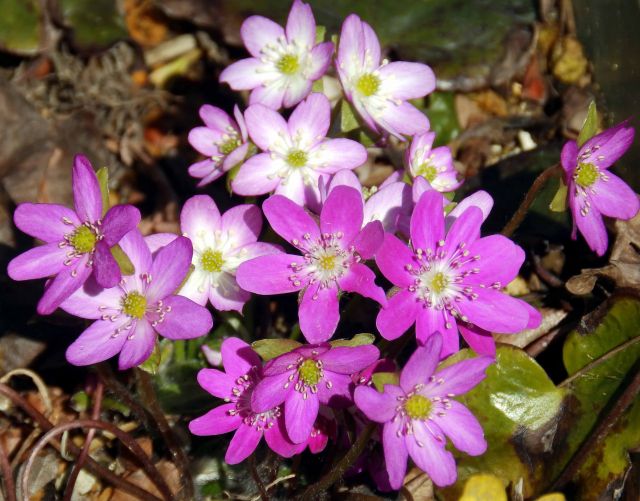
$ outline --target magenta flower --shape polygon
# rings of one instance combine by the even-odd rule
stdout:
[[[237,464],[253,453],[263,436],[270,448],[283,457],[290,457],[302,451],[304,447],[291,442],[285,431],[281,406],[277,404],[261,412],[253,412],[251,408],[251,400],[257,384],[263,381],[262,364],[258,356],[249,345],[237,338],[229,338],[222,342],[221,350],[225,372],[207,368],[200,370],[197,377],[200,385],[213,396],[224,399],[224,404],[193,420],[189,424],[190,432],[199,436],[224,434],[236,430],[225,455],[225,461],[229,464]]]
[[[627,220],[635,216],[640,208],[638,197],[626,183],[610,171],[609,167],[623,155],[633,142],[635,130],[625,122],[608,129],[586,141],[578,150],[576,141],[569,141],[564,145],[561,155],[561,161],[568,190],[568,203],[574,220],[572,238],[576,240],[577,230],[581,232],[590,248],[600,256],[606,252],[608,245],[608,239],[602,215]]]
[[[336,64],[340,80],[346,96],[369,127],[376,132],[385,131],[401,139],[405,135],[412,136],[429,130],[429,121],[424,114],[408,102],[407,100],[421,98],[434,90],[436,80],[433,71],[426,65],[418,63],[381,61],[381,51],[378,39],[370,25],[362,21],[356,14],[351,14],[344,22],[342,27]]]
[[[404,218],[409,219],[413,204],[411,187],[404,182],[396,180],[391,176],[378,188],[363,189],[356,175],[351,170],[342,170],[332,176],[325,190],[324,185],[320,185],[321,198],[323,202],[331,191],[338,186],[349,186],[361,192],[364,204],[364,213],[363,226],[372,221],[380,221],[386,232],[394,233],[398,227],[398,222]]]
[[[445,447],[447,436],[456,448],[473,456],[484,454],[487,446],[482,428],[471,412],[452,397],[466,393],[484,379],[486,368],[493,362],[493,358],[486,356],[460,361],[435,373],[442,347],[442,338],[438,332],[429,338],[424,346],[417,348],[401,372],[399,385],[385,384],[383,394],[368,386],[356,387],[354,398],[356,405],[370,420],[383,424],[382,437],[385,460],[391,487],[398,490],[402,485],[409,455],[418,467],[427,473],[435,484],[441,487],[453,484],[457,477],[456,464],[453,456]]]
[[[209,332],[212,326],[212,317],[206,309],[190,300],[173,294],[186,276],[191,261],[192,247],[188,238],[180,237],[157,252],[154,259],[139,230],[132,230],[121,240],[120,245],[135,267],[135,275],[123,276],[118,286],[108,289],[101,289],[91,280],[61,304],[61,308],[78,317],[95,320],[66,351],[67,361],[75,365],[87,365],[103,361],[119,353],[119,368],[123,370],[139,365],[149,357],[155,346],[157,334],[175,340],[196,338]]]
[[[298,0],[294,0],[285,29],[274,22],[262,16],[251,16],[244,21],[241,27],[241,36],[246,48],[253,57],[241,60],[227,67],[220,75],[220,81],[228,83],[233,90],[251,90],[250,104],[259,103],[272,109],[277,110],[283,106],[288,108],[297,104],[311,92],[312,84],[325,73],[330,63],[334,45],[330,42],[316,44],[316,24],[310,6]]]
[[[254,143],[265,152],[249,158],[241,167],[232,183],[232,190],[241,195],[257,195],[273,192],[283,195],[300,204],[317,206],[319,202],[318,178],[325,177],[342,169],[353,169],[361,165],[366,161],[367,155],[365,148],[355,141],[347,139],[329,139],[325,137],[330,127],[330,107],[328,99],[322,94],[314,93],[296,108],[290,116],[288,123],[276,112],[260,104],[250,106],[245,113],[249,134]]]
[[[374,362],[379,357],[379,351],[374,345],[332,347],[329,343],[303,346],[269,361],[264,368],[264,379],[257,384],[251,399],[252,410],[256,412],[263,412],[284,403],[284,412],[285,424],[288,435],[294,443],[304,443],[309,438],[318,414],[320,403],[332,406],[346,406],[352,401],[351,390],[351,375]]]
[[[49,277],[54,277],[46,286],[44,295],[38,303],[37,310],[40,314],[50,314],[75,291],[82,286],[91,274],[102,287],[112,287],[117,284],[121,276],[119,267],[110,251],[126,233],[136,227],[140,220],[140,213],[135,207],[128,205],[118,205],[110,208],[103,217],[102,197],[97,177],[88,159],[80,154],[74,158],[72,181],[75,210],[56,204],[45,204],[23,203],[18,206],[14,215],[14,221],[18,229],[46,243],[17,256],[8,265],[8,275],[15,280],[25,280]]]
[[[306,448],[307,445],[311,454],[318,454],[324,450],[330,438],[335,442],[337,438],[337,422],[333,413],[328,407],[320,407],[316,420],[312,427],[309,437],[306,442],[302,442]]]
[[[236,165],[243,161],[249,149],[248,136],[244,119],[238,107],[234,107],[235,121],[225,112],[219,108],[209,105],[203,105],[199,111],[200,116],[206,126],[196,127],[190,131],[188,139],[193,148],[208,158],[193,164],[189,167],[189,174],[193,177],[201,179],[197,186],[203,186],[217,179]]]
[[[280,247],[272,244],[257,242],[262,226],[262,217],[260,209],[254,205],[237,205],[221,215],[213,199],[207,195],[197,195],[192,197],[184,204],[181,214],[181,227],[182,235],[189,238],[193,246],[192,264],[194,269],[178,293],[203,306],[209,301],[219,311],[235,310],[241,313],[244,305],[250,298],[250,293],[240,287],[235,278],[236,270],[241,263],[259,256],[283,252]],[[153,252],[177,238],[175,234],[155,234],[146,239]]]
[[[320,218],[320,225],[301,207],[285,197],[275,195],[264,201],[263,210],[273,230],[301,252],[302,256],[282,253],[263,256],[241,263],[236,276],[239,285],[245,290],[265,295],[302,291],[299,312],[300,329],[309,342],[316,343],[328,340],[334,333],[339,320],[339,291],[355,292],[384,304],[386,300],[383,289],[375,285],[375,274],[360,261],[372,258],[381,243],[384,233],[380,222],[374,221],[361,229],[363,217],[362,197],[355,189],[342,186],[334,189],[323,206]]]
[[[435,138],[435,133],[431,132],[427,132],[414,137],[409,148],[405,152],[404,162],[413,178],[421,177],[427,180],[431,188],[441,192],[448,192],[453,191],[462,185],[462,181],[457,180],[457,173],[454,167],[451,151],[448,147],[444,146],[432,148],[433,142]]]
[[[442,195],[435,191],[428,191],[422,195],[415,208],[410,222],[411,248],[393,235],[385,234],[384,243],[375,255],[379,271],[401,290],[390,298],[387,306],[379,312],[376,323],[379,331],[387,339],[396,339],[415,323],[417,340],[423,344],[434,332],[441,332],[444,337],[442,357],[459,350],[458,331],[476,352],[491,355],[495,354],[495,344],[490,332],[515,333],[539,325],[541,318],[539,313],[526,303],[501,292],[500,289],[516,277],[525,256],[521,248],[500,234],[479,238],[483,214],[480,208],[471,205],[445,230]]]

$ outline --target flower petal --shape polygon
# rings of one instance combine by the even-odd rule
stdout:
[[[16,225],[20,230],[29,235],[48,243],[53,242],[59,242],[63,240],[65,234],[71,233],[73,229],[81,224],[75,212],[67,207],[55,204],[25,203],[21,203],[17,207],[14,213],[14,221]],[[69,223],[64,222],[65,218]]]
[[[252,204],[245,204],[233,207],[224,213],[221,219],[221,229],[223,233],[228,233],[233,243],[233,247],[241,247],[257,241],[259,235],[262,228],[262,215],[259,207]]]
[[[444,397],[449,394],[456,395],[461,395],[472,389],[486,377],[485,369],[495,361],[494,357],[484,356],[480,356],[472,359],[466,359],[444,368],[435,374],[436,380],[432,382],[428,382],[420,393],[426,396],[440,396]]]
[[[235,378],[248,374],[253,367],[261,368],[262,364],[256,352],[245,342],[237,338],[231,337],[224,340],[221,346],[221,350],[223,363],[225,369],[228,374]]]
[[[119,315],[121,306],[120,304],[123,293],[122,289],[118,287],[107,289],[101,288],[91,276],[84,284],[60,305],[60,308],[74,316],[87,319],[99,319],[105,315]]]
[[[113,336],[117,329],[127,323],[129,319],[126,317],[121,317],[116,323],[109,320],[99,320],[90,325],[66,351],[66,357],[68,362],[74,365],[83,366],[100,362],[109,359],[120,351],[126,340],[127,332],[125,331],[114,337]]]
[[[260,104],[253,104],[245,111],[245,118],[247,125],[248,132],[253,142],[261,149],[265,151],[278,150],[277,145],[284,140],[288,141],[290,136],[287,123],[281,115],[272,109]]]
[[[176,292],[178,288],[188,273],[192,258],[193,251],[191,241],[187,238],[180,236],[169,244],[158,251],[153,260],[150,270],[151,283],[147,287],[147,300],[152,303]]]
[[[200,126],[192,129],[188,135],[188,141],[193,148],[200,153],[208,157],[217,157],[222,155],[218,147],[218,143],[221,142],[223,133],[206,127]],[[227,134],[226,130],[223,134]]]
[[[381,91],[389,94],[395,99],[406,100],[420,98],[432,92],[435,88],[436,80],[434,72],[429,66],[419,63],[397,61],[385,65],[378,69],[381,81]]]
[[[583,160],[585,162],[592,162],[600,168],[605,169],[614,164],[629,148],[633,142],[635,132],[634,128],[629,126],[627,120],[616,126],[606,130],[588,140],[580,149],[579,153],[583,154],[591,150],[591,155]]]
[[[318,414],[319,406],[319,402],[317,396],[311,393],[307,393],[308,397],[304,398],[302,393],[297,391],[291,391],[287,397],[284,405],[285,423],[288,434],[293,443],[302,443],[308,439]]]
[[[281,417],[276,420],[275,425],[264,430],[264,437],[269,447],[275,452],[281,456],[287,458],[300,453],[304,450],[306,443],[294,444],[289,438],[287,434],[283,418]]]
[[[149,272],[152,262],[152,255],[142,235],[138,229],[134,229],[124,236],[119,243],[121,248],[130,260],[135,269],[136,276]]]
[[[115,245],[130,231],[136,228],[141,218],[139,210],[131,205],[117,205],[110,208],[104,216],[101,230],[104,236],[104,242],[110,247]]]
[[[364,164],[367,159],[367,151],[362,145],[355,141],[343,138],[326,139],[311,151],[314,164],[319,172],[327,173],[331,174],[344,169],[354,169]]]
[[[416,385],[425,383],[431,376],[434,372],[440,359],[440,354],[442,346],[442,336],[436,332],[428,338],[423,346],[416,349],[408,360],[403,369],[400,376],[400,385],[403,390],[408,393],[412,391]]]
[[[458,327],[462,336],[469,345],[470,348],[474,350],[477,354],[495,357],[496,351],[495,342],[490,332],[473,325],[466,326],[461,322]]]
[[[65,269],[64,261],[67,259],[66,254],[69,248],[60,248],[57,243],[51,243],[35,247],[19,255],[10,261],[7,270],[8,276],[14,280],[28,280],[42,278],[54,275]]]
[[[262,105],[270,109],[275,110],[282,108],[286,92],[288,88],[287,86],[283,86],[280,80],[276,80],[275,82],[268,82],[253,89],[250,95],[249,102],[250,105]]]
[[[314,241],[320,237],[320,232],[318,226],[312,217],[301,207],[286,197],[279,195],[274,195],[266,200],[263,204],[263,211],[273,230],[277,233],[289,243],[299,248],[304,248],[307,240]],[[304,237],[308,234],[308,238]]]
[[[337,373],[350,375],[369,366],[377,360],[380,354],[379,349],[373,345],[363,345],[353,347],[343,346],[335,347],[319,355],[319,360],[322,360],[324,366],[330,371]]]
[[[349,74],[356,73],[363,67],[365,55],[364,38],[362,30],[362,20],[355,14],[350,14],[345,20],[342,25],[339,41],[338,54],[338,67]]]
[[[300,256],[281,253],[254,258],[243,263],[238,267],[236,274],[236,279],[239,286],[248,291],[264,295],[287,293],[299,290],[303,287],[302,283],[291,278],[295,274],[298,266],[303,267],[306,261]],[[290,266],[295,263],[295,267]]]
[[[451,256],[456,250],[463,249],[458,246],[462,245],[466,247],[478,239],[480,235],[480,227],[482,223],[482,212],[479,208],[471,206],[464,213],[455,220],[447,234],[445,245],[442,250]]]
[[[236,384],[236,377],[225,373],[216,369],[204,368],[197,373],[197,381],[201,387],[214,396],[223,399],[232,397],[232,391]]]
[[[475,417],[465,406],[454,400],[450,400],[450,407],[444,411],[444,416],[434,412],[431,418],[448,437],[456,448],[473,456],[477,456],[482,454],[487,450],[487,445],[482,428],[478,421]]]
[[[445,449],[444,437],[441,442],[437,440],[430,430],[439,431],[438,427],[431,423],[429,425],[429,429],[422,421],[414,421],[414,435],[405,437],[406,447],[411,457],[419,468],[426,472],[434,483],[440,487],[451,485],[454,483],[457,477],[457,472],[455,460],[450,452]]]
[[[325,95],[320,93],[313,93],[293,110],[288,122],[288,129],[290,137],[296,137],[300,139],[301,143],[310,147],[316,144],[327,135],[330,124],[330,117],[331,111],[329,101]]]
[[[602,216],[593,204],[585,215],[582,214],[580,208],[581,201],[570,197],[570,206],[575,224],[580,231],[590,248],[600,256],[604,255],[608,247],[608,237]]]
[[[389,421],[395,416],[398,403],[395,396],[386,392],[382,393],[369,386],[357,386],[354,393],[354,401],[359,410],[363,412],[369,419],[375,422],[382,423]]]
[[[363,216],[363,202],[361,193],[351,187],[345,186],[339,186],[332,190],[324,204],[322,210],[320,217],[320,228],[323,234],[327,233],[336,235],[341,233],[343,235],[338,238],[342,247],[347,248],[358,234],[362,226]]]
[[[473,273],[468,277],[467,282],[482,284],[489,286],[497,282],[501,285],[507,285],[517,276],[526,256],[523,249],[502,235],[491,235],[479,239],[467,247],[470,256],[480,256],[479,260],[471,262],[467,265],[460,268],[464,272],[473,269]]]
[[[45,291],[37,306],[37,312],[42,315],[50,314],[65,300],[81,287],[91,274],[92,268],[87,265],[88,257],[85,256],[75,261],[71,266],[65,267],[60,271],[54,279],[47,284]]]
[[[478,297],[474,300],[465,299],[457,303],[458,309],[468,318],[470,322],[490,332],[505,333],[519,332],[527,327],[530,312],[521,305],[521,301],[491,288],[474,288],[474,292]]]
[[[112,254],[108,245],[105,241],[99,241],[96,246],[93,256],[93,266],[95,281],[101,286],[107,288],[115,287],[121,281],[121,271],[119,266]]]
[[[384,231],[391,233],[395,233],[398,228],[398,223],[401,218],[406,218],[408,222],[413,207],[411,187],[403,182],[394,182],[383,187],[375,193],[365,202],[364,215],[364,222],[367,223],[371,221],[377,220],[381,221]]]
[[[412,136],[429,130],[430,124],[427,116],[413,105],[405,101],[398,103],[387,101],[385,105],[376,118],[376,121],[386,130],[403,141],[403,135]]]
[[[235,410],[235,404],[229,403],[216,407],[205,414],[189,422],[189,429],[192,434],[199,436],[218,435],[230,432],[238,428],[242,422],[243,418],[239,414],[229,415],[228,411]]]
[[[391,487],[395,490],[400,489],[403,484],[407,466],[408,452],[404,438],[401,433],[402,421],[400,419],[394,422],[392,421],[385,423],[382,435],[382,439],[386,466],[389,476],[389,482]],[[397,433],[400,432],[400,437]]]
[[[325,373],[324,381],[319,384],[317,395],[320,403],[327,405],[333,408],[349,408],[353,403],[352,390],[354,383],[349,375],[334,373]],[[330,387],[326,387],[328,382],[331,382]]]
[[[199,110],[199,116],[208,128],[218,131],[221,135],[228,132],[228,127],[236,128],[234,122],[226,112],[220,108],[208,104],[202,105]]]
[[[417,316],[416,323],[416,338],[419,345],[424,345],[438,331],[442,336],[442,345],[440,355],[441,359],[459,351],[459,338],[458,327],[454,319],[449,314],[446,320],[444,311],[434,308],[421,308]]]
[[[284,162],[280,159],[272,159],[269,154],[263,153],[254,156],[248,159],[240,168],[231,184],[233,191],[240,195],[248,196],[261,195],[275,190],[280,185],[280,179],[277,174]]]
[[[384,276],[395,285],[402,287],[406,287],[410,285],[414,282],[414,276],[409,273],[406,267],[413,264],[415,260],[413,254],[405,243],[390,233],[386,233],[382,244],[376,253],[375,260],[378,267]]]
[[[571,178],[575,170],[577,163],[578,150],[576,141],[571,140],[565,143],[563,146],[561,153],[561,164],[567,178]]]
[[[210,313],[205,307],[201,306],[187,298],[182,296],[173,295],[164,298],[162,307],[166,310],[171,308],[170,312],[166,312],[163,319],[156,324],[155,328],[158,333],[167,338],[175,340],[187,339],[191,339],[205,335],[210,331],[213,325],[213,321]]]
[[[493,199],[490,194],[482,190],[480,190],[466,197],[457,204],[445,218],[447,228],[449,228],[455,219],[465,212],[466,209],[472,206],[479,208],[482,212],[483,216],[482,221],[484,222],[487,218],[493,206]]]
[[[290,79],[284,93],[282,101],[282,105],[286,108],[294,106],[301,102],[304,98],[308,96],[312,89],[312,82],[306,78],[300,75]]]
[[[627,220],[632,218],[637,214],[640,207],[638,196],[622,179],[610,172],[606,172],[607,180],[601,179],[592,187],[597,193],[591,196],[591,201],[602,215]]]
[[[144,318],[136,321],[134,326],[126,336],[126,340],[120,352],[118,363],[118,368],[122,371],[139,365],[149,358],[156,344],[157,335],[149,322]]]
[[[259,58],[263,57],[262,49],[271,44],[275,46],[279,44],[279,38],[285,37],[285,32],[282,27],[266,17],[254,15],[248,18],[243,22],[240,30],[241,36],[245,46],[252,56]]]
[[[384,306],[388,303],[383,289],[375,284],[375,273],[362,263],[353,263],[349,268],[345,275],[339,279],[338,283],[341,290],[348,292],[354,292],[376,301]]]
[[[308,50],[312,48],[315,42],[316,30],[316,23],[310,5],[304,3],[300,0],[294,0],[293,4],[289,13],[286,26],[286,36],[289,43],[291,43],[295,40],[297,46],[304,47]]]
[[[241,313],[245,303],[250,299],[251,295],[248,291],[243,290],[238,284],[234,276],[228,273],[222,272],[208,288],[208,296],[211,303],[217,311],[236,311]]]
[[[332,42],[326,42],[316,45],[311,52],[311,62],[308,68],[308,78],[313,81],[318,79],[325,74],[331,62],[334,50],[334,46]]]
[[[72,173],[72,182],[74,198],[75,211],[82,222],[95,222],[102,218],[102,198],[98,181],[96,174],[89,160],[84,155],[75,155]]]
[[[225,68],[221,73],[219,79],[220,83],[226,83],[234,90],[248,90],[258,88],[267,81],[269,77],[269,73],[264,71],[265,65],[259,58],[246,58],[233,63]]]
[[[318,285],[314,284],[308,287],[304,293],[299,309],[299,324],[302,333],[309,343],[317,343],[325,341],[331,338],[337,327],[340,317],[339,313],[338,292],[335,286],[323,288]]]
[[[219,210],[216,204],[210,196],[206,195],[195,195],[187,200],[184,205],[181,212],[180,217],[181,230],[190,238],[196,238],[200,233],[213,234],[216,230],[220,229],[221,223],[221,218]]]
[[[289,372],[284,372],[276,375],[266,377],[259,382],[254,389],[251,396],[251,407],[253,411],[258,413],[265,412],[274,408],[282,403],[292,391],[295,392],[290,383],[285,389],[285,384],[289,383]]]
[[[389,298],[387,307],[381,309],[376,319],[376,325],[380,333],[385,339],[390,340],[398,338],[411,327],[416,320],[420,306],[415,297],[414,293],[407,290],[402,290]]]
[[[412,216],[410,226],[412,246],[416,249],[420,249],[423,251],[436,251],[439,242],[444,240],[444,226],[443,197],[438,191],[428,191],[423,193],[417,203]]]
[[[365,260],[372,258],[383,243],[385,233],[381,221],[370,221],[363,228],[352,243],[353,246],[361,258]]]
[[[248,425],[243,422],[238,428],[229,444],[225,457],[225,462],[231,465],[240,463],[252,454],[257,447],[263,435],[263,431],[254,426]]]

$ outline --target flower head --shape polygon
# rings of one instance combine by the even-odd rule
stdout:
[[[379,357],[379,351],[374,345],[332,347],[329,343],[303,346],[272,360],[265,365],[264,378],[255,388],[251,401],[253,411],[262,412],[284,403],[285,424],[288,435],[294,443],[305,443],[311,435],[318,413],[320,403],[332,406],[345,406],[351,402],[352,374],[373,363]]]
[[[388,302],[378,315],[376,323],[381,334],[388,339],[395,339],[415,323],[417,339],[423,343],[437,330],[444,336],[443,356],[459,350],[458,331],[476,352],[493,355],[496,347],[490,332],[513,333],[538,325],[541,319],[539,313],[525,302],[502,293],[500,289],[515,278],[525,257],[522,249],[505,237],[498,235],[479,238],[483,212],[479,207],[469,205],[446,230],[442,195],[435,191],[427,191],[422,195],[415,208],[410,222],[411,248],[393,235],[386,233],[383,244],[376,254],[376,262],[382,273],[400,289]]]
[[[243,116],[238,107],[234,107],[235,122],[229,115],[219,108],[209,105],[203,105],[198,112],[205,125],[196,127],[190,131],[188,138],[189,142],[198,152],[207,157],[206,159],[192,164],[189,168],[189,175],[201,179],[197,186],[203,186],[217,179],[230,169],[244,160],[249,149],[248,136]]]
[[[427,131],[429,127],[429,121],[425,115],[407,101],[423,97],[435,89],[435,76],[432,70],[426,65],[418,63],[381,61],[381,51],[378,39],[370,25],[362,21],[356,14],[351,14],[343,23],[340,38],[337,61],[337,70],[346,96],[370,128],[377,132],[381,129],[401,139],[406,135],[410,136]]]
[[[417,466],[428,474],[436,485],[441,487],[453,484],[457,476],[456,465],[452,453],[445,449],[447,436],[456,448],[473,456],[483,454],[487,446],[481,426],[469,410],[452,398],[465,393],[477,385],[485,376],[485,370],[494,360],[486,356],[461,361],[436,372],[442,341],[440,334],[435,332],[423,347],[418,347],[401,372],[400,385],[386,384],[382,393],[369,386],[360,386],[355,389],[354,398],[357,407],[372,421],[383,424],[382,437],[385,460],[391,488],[400,489],[405,475],[407,460],[409,455]]]
[[[178,293],[204,306],[208,299],[217,310],[223,311],[234,310],[240,312],[251,294],[237,284],[235,276],[238,266],[243,262],[259,256],[281,252],[280,247],[272,244],[257,242],[262,226],[262,216],[259,207],[247,204],[235,206],[221,215],[213,199],[207,195],[197,195],[186,201],[181,213],[181,229],[183,236],[188,237],[193,245],[192,272]],[[146,238],[152,252],[177,238],[174,234],[157,234]]]
[[[78,317],[97,320],[66,350],[67,361],[75,365],[87,365],[103,361],[119,353],[119,368],[123,370],[140,364],[146,360],[154,349],[157,334],[175,340],[196,338],[205,334],[212,328],[212,316],[206,309],[190,300],[173,294],[187,274],[191,260],[192,248],[188,238],[180,237],[158,251],[154,258],[139,231],[134,229],[121,240],[120,245],[135,267],[135,274],[124,277],[116,287],[101,290],[93,281],[89,281],[61,304],[61,308]]]
[[[451,151],[448,147],[444,146],[432,148],[433,142],[435,138],[435,133],[431,132],[427,132],[414,137],[409,148],[405,152],[405,163],[412,177],[421,177],[427,180],[431,188],[441,192],[448,192],[453,191],[462,185],[462,181],[457,181],[457,174],[453,162]]]
[[[282,456],[289,457],[302,451],[304,446],[294,444],[288,437],[284,428],[282,405],[276,405],[261,412],[254,412],[251,408],[252,396],[257,384],[263,380],[262,364],[258,356],[248,344],[236,338],[229,338],[222,342],[221,350],[225,372],[214,369],[202,369],[198,374],[198,383],[213,396],[224,399],[224,404],[189,422],[189,430],[195,435],[216,435],[236,431],[225,454],[225,461],[229,464],[237,464],[252,454],[263,436],[270,448]]]
[[[136,227],[140,219],[140,213],[134,206],[120,205],[110,208],[103,217],[102,197],[97,177],[88,159],[80,154],[74,158],[72,180],[75,210],[56,204],[44,204],[22,203],[17,208],[14,215],[15,225],[27,234],[44,241],[45,245],[34,248],[13,259],[8,265],[8,275],[15,280],[24,280],[49,277],[54,277],[47,285],[43,296],[38,303],[38,313],[51,314],[63,301],[84,284],[92,273],[97,283],[103,287],[111,287],[117,284],[121,276],[119,267],[109,249],[116,245],[126,233]]]
[[[347,139],[329,139],[325,137],[330,127],[330,104],[323,94],[314,93],[296,107],[287,122],[276,112],[262,105],[249,106],[245,114],[249,134],[258,147],[265,152],[248,159],[241,167],[232,183],[232,190],[241,195],[256,195],[272,192],[283,195],[300,204],[317,206],[319,202],[318,180],[322,177],[326,177],[342,169],[353,169],[361,165],[366,161],[367,155],[365,148],[355,141]]]
[[[590,248],[601,256],[607,251],[608,239],[602,216],[606,216],[621,219],[630,219],[638,213],[640,206],[637,196],[625,182],[610,172],[609,168],[623,155],[633,142],[634,128],[623,122],[615,127],[608,129],[586,141],[579,149],[575,140],[565,143],[560,157],[565,176],[565,181],[568,187],[568,204],[571,210],[574,224],[572,238],[576,238],[579,229]]]
[[[259,103],[275,110],[296,105],[310,93],[314,81],[322,77],[330,63],[334,45],[330,42],[316,44],[316,26],[311,7],[299,0],[294,0],[285,28],[262,16],[251,16],[244,21],[241,27],[241,36],[246,48],[253,57],[241,60],[227,67],[220,75],[220,81],[227,83],[235,90],[251,90],[250,104]]]
[[[374,283],[375,275],[362,261],[371,258],[380,244],[384,234],[381,223],[375,220],[362,228],[363,215],[362,196],[355,189],[340,185],[332,191],[322,208],[319,225],[304,209],[287,198],[275,194],[262,204],[265,215],[274,230],[303,254],[299,255],[281,253],[262,256],[242,263],[237,272],[237,283],[245,290],[265,295],[302,291],[299,310],[300,328],[306,339],[313,343],[325,341],[333,335],[339,320],[339,291],[355,292],[385,304],[384,291]]]

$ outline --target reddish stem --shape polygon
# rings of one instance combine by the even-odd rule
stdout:
[[[6,453],[2,445],[0,443],[0,469],[2,472],[2,476],[4,480],[4,485],[6,492],[6,497],[7,501],[16,501],[15,487],[12,470]]]

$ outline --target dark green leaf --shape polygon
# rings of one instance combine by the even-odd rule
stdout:
[[[397,373],[389,372],[379,372],[372,375],[371,379],[375,387],[379,392],[384,392],[384,384],[399,385],[399,376]]]
[[[114,245],[116,246],[111,247],[111,253],[118,264],[123,275],[131,275],[135,273],[135,269],[132,263],[128,257],[119,245]]]
[[[340,130],[344,133],[346,133],[356,129],[360,126],[355,113],[349,102],[347,100],[343,99],[340,106]]]
[[[589,106],[586,119],[580,132],[577,141],[578,149],[587,141],[597,133],[598,125],[598,118],[596,106],[595,101],[592,101]]]
[[[102,203],[102,213],[104,216],[110,207],[109,190],[108,181],[109,183],[109,172],[107,167],[101,167],[96,173],[99,183],[101,193]]]

